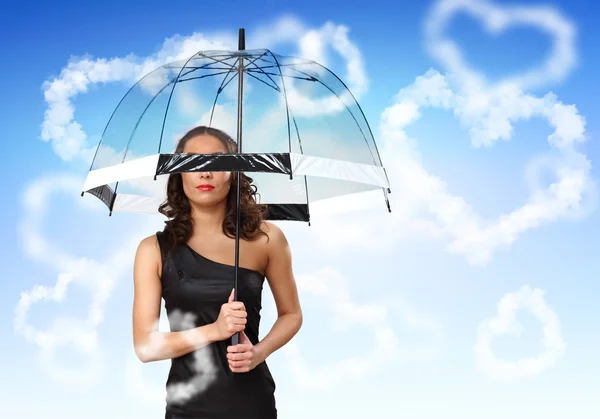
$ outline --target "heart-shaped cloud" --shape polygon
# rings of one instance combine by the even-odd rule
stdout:
[[[561,333],[559,319],[552,309],[545,303],[543,290],[537,289],[532,289],[528,286],[523,286],[516,292],[507,294],[499,301],[497,317],[485,321],[480,323],[474,348],[478,367],[492,378],[505,380],[521,378],[539,374],[554,364],[564,354],[565,346]],[[492,340],[496,337],[516,332],[521,328],[515,317],[519,309],[529,310],[543,324],[543,335],[542,344],[545,350],[536,357],[523,359],[518,361],[511,362],[499,359],[493,354],[491,347]]]
[[[91,86],[101,83],[122,82],[133,84],[144,75],[169,62],[186,59],[201,50],[237,50],[237,35],[220,32],[207,35],[196,33],[186,37],[178,36],[165,40],[160,51],[147,57],[128,56],[109,59],[101,58],[93,59],[88,57],[79,59],[71,59],[55,79],[46,81],[43,86],[45,99],[48,105],[42,127],[41,138],[45,141],[51,141],[55,153],[65,161],[82,160],[87,163],[92,161],[96,145],[88,143],[86,134],[75,118],[75,108],[72,101],[77,95],[86,93]],[[368,83],[359,49],[348,39],[348,28],[328,22],[319,29],[309,29],[299,20],[288,16],[284,16],[262,27],[257,28],[256,32],[249,32],[248,47],[255,48],[270,48],[284,42],[297,42],[300,52],[296,54],[310,59],[325,59],[325,48],[328,44],[346,60],[346,79],[352,92],[358,97],[367,89]],[[310,114],[317,112],[333,112],[342,110],[339,99],[333,94],[317,99],[310,99],[291,84],[288,87],[288,100],[294,103],[297,114]],[[193,110],[194,106],[188,99],[186,106]],[[156,86],[145,86],[151,88]]]
[[[586,199],[592,191],[590,176],[591,166],[586,156],[576,149],[578,143],[585,141],[585,120],[579,115],[575,106],[562,104],[552,93],[540,98],[525,94],[515,89],[485,90],[474,90],[445,77],[434,71],[430,71],[423,76],[418,77],[414,84],[400,91],[397,103],[384,112],[382,126],[385,153],[392,157],[389,166],[401,199],[420,204],[421,209],[433,215],[435,219],[434,224],[440,233],[453,237],[449,251],[466,254],[471,263],[486,263],[497,248],[511,245],[521,233],[557,219],[576,215],[585,209]],[[507,140],[511,137],[514,122],[535,117],[543,118],[554,130],[548,137],[548,143],[555,158],[547,161],[546,168],[554,172],[556,180],[547,187],[535,185],[526,203],[508,214],[503,214],[493,221],[484,221],[462,198],[448,193],[442,180],[428,173],[420,164],[418,155],[412,146],[415,142],[404,132],[405,126],[419,118],[422,107],[440,107],[453,110],[463,125],[468,127],[473,146],[490,145],[500,139]]]
[[[357,325],[365,327],[373,333],[373,349],[368,353],[356,356],[350,355],[345,356],[336,350],[338,356],[336,361],[315,368],[305,360],[295,337],[282,350],[290,360],[286,363],[299,386],[308,391],[326,391],[347,380],[359,380],[391,362],[429,360],[438,354],[443,344],[443,334],[441,325],[435,320],[417,311],[406,302],[396,298],[388,298],[379,304],[363,304],[355,302],[351,299],[348,280],[333,268],[325,267],[309,275],[297,275],[297,283],[300,294],[311,295],[311,300],[316,297],[326,311],[330,313],[329,326],[333,331],[349,329]],[[397,338],[394,326],[399,322],[409,329],[417,331],[425,336],[427,343],[421,346],[406,345]],[[360,340],[364,341],[365,337],[361,335]],[[330,335],[334,340],[336,335]]]
[[[54,286],[37,285],[21,293],[21,297],[15,309],[14,326],[16,333],[23,336],[26,340],[40,347],[43,366],[56,378],[72,381],[88,381],[96,379],[103,372],[102,363],[103,357],[98,342],[97,330],[104,318],[104,306],[116,283],[131,266],[131,258],[140,239],[126,241],[106,260],[101,262],[82,257],[75,257],[49,241],[42,235],[44,219],[51,197],[57,193],[67,193],[74,197],[77,207],[85,206],[85,210],[90,210],[90,203],[79,196],[83,179],[70,175],[45,176],[32,182],[25,192],[23,205],[25,216],[20,225],[20,233],[24,248],[28,256],[39,262],[44,263],[60,273]],[[42,331],[28,322],[27,315],[32,306],[44,301],[62,304],[66,301],[68,288],[76,283],[89,290],[92,300],[85,318],[65,317],[56,317],[48,329]],[[89,358],[88,367],[68,369],[58,365],[55,356],[57,349],[66,346],[80,351]],[[96,205],[96,210],[102,206]]]
[[[315,225],[319,224],[318,232],[328,249],[337,251],[357,245],[381,249],[389,248],[395,239],[412,229],[430,235],[450,238],[449,252],[465,254],[471,264],[486,264],[497,249],[508,247],[525,231],[559,219],[582,215],[594,202],[594,190],[590,175],[591,165],[585,155],[576,149],[578,144],[585,141],[585,121],[574,105],[565,105],[550,93],[542,97],[536,97],[507,86],[496,89],[477,87],[454,78],[446,77],[434,70],[430,70],[398,93],[395,103],[383,112],[380,126],[382,159],[389,175],[393,191],[390,196],[393,212],[390,216],[380,217],[364,211],[375,208],[382,212],[381,195],[367,194],[342,198],[330,204],[338,208],[357,208],[354,214],[326,216],[326,221],[319,221],[320,213],[327,214],[327,206],[315,206]],[[514,123],[536,117],[544,119],[554,130],[547,138],[552,158],[535,158],[525,172],[534,179],[543,168],[553,171],[556,180],[547,187],[533,181],[529,185],[532,189],[528,200],[520,207],[507,214],[500,214],[496,219],[484,220],[462,197],[451,194],[443,180],[429,173],[421,163],[422,158],[417,149],[418,142],[406,133],[406,127],[418,120],[424,108],[439,108],[450,110],[469,131],[471,142],[475,147],[490,146],[499,140],[509,140],[512,136]],[[342,224],[350,228],[353,239],[339,233],[347,229]]]
[[[455,73],[465,80],[485,83],[484,76],[472,68],[465,62],[460,48],[452,41],[444,37],[444,31],[451,18],[459,12],[465,12],[482,22],[486,30],[494,34],[498,34],[515,25],[524,25],[533,26],[545,32],[553,38],[552,50],[549,56],[541,66],[534,68],[516,76],[500,80],[498,84],[502,85],[507,84],[523,89],[527,89],[542,86],[549,82],[562,80],[576,64],[577,59],[575,47],[575,28],[566,18],[552,8],[545,6],[499,6],[488,0],[440,0],[432,7],[431,12],[426,21],[426,30],[429,52],[443,64],[449,72]]]

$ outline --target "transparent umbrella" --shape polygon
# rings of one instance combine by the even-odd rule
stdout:
[[[166,200],[166,181],[170,173],[223,171],[250,173],[259,192],[258,201],[268,207],[267,219],[310,222],[310,204],[320,200],[382,188],[384,201],[391,212],[388,197],[390,184],[369,125],[357,101],[341,79],[328,69],[312,60],[279,55],[268,50],[246,50],[244,29],[240,29],[238,51],[201,51],[186,59],[161,66],[143,77],[122,98],[109,120],[98,145],[82,191],[94,195],[106,205],[111,215],[115,212],[158,213],[158,206]],[[186,132],[197,125],[213,126],[229,133],[237,142],[237,153],[216,155],[174,153],[177,140]],[[236,227],[234,294],[237,301],[237,284],[239,261],[239,232]],[[239,226],[239,182],[237,182],[237,218]],[[234,338],[234,345],[239,339],[238,333]]]

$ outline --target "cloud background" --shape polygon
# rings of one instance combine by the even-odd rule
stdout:
[[[109,216],[101,205],[79,194],[93,149],[112,110],[133,79],[161,61],[213,45],[235,45],[236,28],[246,26],[248,47],[259,44],[284,53],[318,58],[351,84],[373,129],[392,181],[392,214],[388,214],[383,201],[333,218],[324,204],[311,226],[282,224],[291,242],[306,323],[294,342],[270,358],[282,418],[322,417],[499,418],[598,418],[600,410],[596,397],[600,389],[600,340],[597,331],[600,221],[595,203],[595,162],[599,160],[597,104],[592,91],[598,68],[593,41],[600,34],[591,24],[598,6],[584,2],[560,4],[543,15],[565,34],[553,56],[553,39],[542,30],[521,23],[502,34],[488,34],[471,15],[459,11],[437,35],[427,24],[436,20],[435,10],[476,3],[452,1],[392,6],[376,1],[369,3],[370,23],[358,9],[306,2],[285,6],[265,0],[250,7],[212,4],[208,19],[206,6],[187,1],[176,7],[151,2],[78,6],[66,12],[41,4],[33,10],[13,6],[0,30],[8,43],[1,84],[8,105],[3,114],[5,163],[2,167],[6,200],[2,210],[4,279],[1,296],[2,374],[0,416],[15,418],[161,418],[168,362],[140,365],[132,353],[131,320],[133,252],[139,240],[161,228],[161,218],[128,213]],[[525,21],[538,17],[539,11],[511,11],[515,3],[499,2],[474,8],[498,23],[511,14]],[[263,336],[275,319],[274,306],[267,287],[262,328]],[[439,47],[446,37],[462,50],[463,64]],[[558,179],[568,179],[567,192],[543,192]],[[538,206],[528,213],[505,218],[529,200]],[[535,79],[519,77],[538,67],[542,72]],[[549,71],[542,68],[547,56],[553,57]],[[316,251],[314,237],[324,240]],[[309,387],[318,382],[320,393]]]

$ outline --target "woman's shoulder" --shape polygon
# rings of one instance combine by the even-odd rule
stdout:
[[[157,232],[153,234],[143,238],[138,245],[138,252],[149,253],[153,253],[160,249],[160,241],[159,237],[161,236],[162,232]]]
[[[156,234],[153,234],[142,239],[139,243],[136,251],[135,262],[135,266],[157,266],[157,272],[160,272],[162,265],[161,249]]]
[[[282,229],[277,225],[271,222],[267,221],[263,221],[261,227],[262,230],[267,234],[268,238],[268,243],[272,246],[278,246],[287,244],[287,240],[285,235]]]

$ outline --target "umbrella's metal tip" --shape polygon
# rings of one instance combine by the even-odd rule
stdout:
[[[239,31],[238,48],[241,52],[242,51],[246,49],[245,44],[245,30],[244,28],[240,28]]]
[[[81,197],[83,197],[85,192],[86,191],[82,191],[81,193]]]

